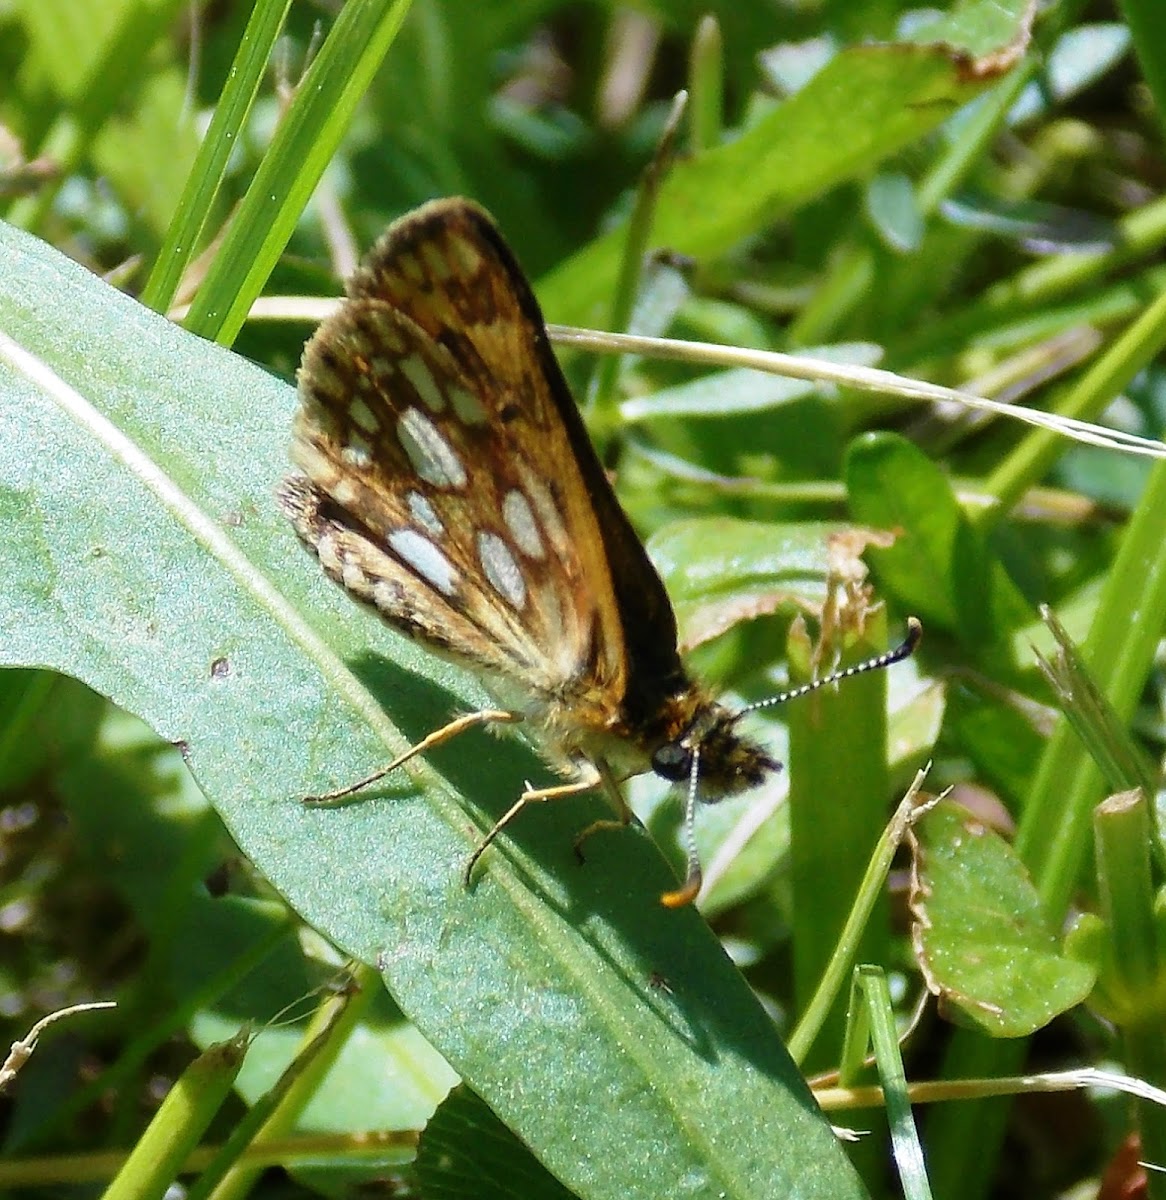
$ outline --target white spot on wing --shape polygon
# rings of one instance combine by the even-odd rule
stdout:
[[[544,558],[545,552],[532,509],[525,496],[520,491],[512,489],[505,496],[502,510],[504,520],[518,548],[528,557],[538,560]]]
[[[366,580],[366,575],[359,563],[351,559],[342,560],[341,577],[344,586],[351,591],[359,591]]]
[[[422,479],[436,486],[461,488],[466,484],[467,478],[463,465],[454,450],[432,422],[418,408],[408,408],[399,419],[397,426],[397,436],[412,465]]]
[[[559,558],[565,561],[572,555],[571,545],[563,519],[547,486],[529,467],[522,459],[516,463],[519,468],[526,493],[542,527],[546,531]]]
[[[431,242],[422,242],[420,249],[421,254],[432,276],[440,281],[446,281],[452,273],[451,265],[439,247]]]
[[[442,412],[446,406],[445,396],[438,386],[427,364],[415,353],[401,359],[399,363],[401,370],[426,406],[434,413]]]
[[[526,586],[519,565],[503,539],[494,533],[480,532],[477,536],[477,549],[485,575],[496,591],[516,609],[521,610],[526,604]]]
[[[372,596],[374,602],[383,613],[392,613],[400,608],[402,588],[395,582],[384,580],[379,580],[373,583]]]
[[[330,493],[334,501],[342,507],[351,508],[358,504],[358,489],[351,478],[340,475],[330,487]]]
[[[479,399],[469,391],[459,385],[453,385],[448,390],[448,395],[456,414],[462,422],[468,425],[480,425],[485,423],[488,418],[484,407]]]
[[[470,242],[460,237],[454,236],[449,241],[449,252],[462,274],[469,276],[475,274],[480,268],[482,259],[476,247]]]
[[[322,566],[332,574],[340,572],[340,558],[335,537],[332,533],[324,533],[316,543],[316,551]]]
[[[362,469],[367,468],[371,463],[372,459],[371,448],[367,440],[360,434],[354,430],[349,430],[346,441],[341,450],[341,457],[347,465]]]
[[[357,398],[350,402],[349,411],[353,422],[366,432],[374,435],[379,429],[379,421],[363,399]]]
[[[537,600],[546,627],[548,644],[554,648],[553,655],[559,676],[564,679],[576,678],[586,665],[583,658],[584,650],[589,641],[584,632],[590,628],[590,621],[587,614],[573,614],[569,625],[566,619],[560,597],[554,586],[540,590]]]
[[[416,522],[430,535],[438,536],[444,533],[444,526],[430,501],[423,495],[416,491],[409,491],[407,498],[410,512]]]
[[[398,557],[441,593],[447,596],[453,596],[457,583],[457,573],[451,562],[433,542],[414,530],[396,530],[388,535],[388,545]]]
[[[402,251],[397,253],[394,260],[396,268],[418,285],[423,281],[425,273],[422,265],[415,255],[409,252]]]

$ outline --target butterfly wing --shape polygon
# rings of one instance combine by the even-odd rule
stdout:
[[[657,679],[679,668],[674,617],[662,586],[600,467],[546,338],[545,326],[528,284],[489,217],[469,201],[449,200],[428,204],[390,228],[349,284],[349,299],[318,331],[305,352],[292,456],[306,476],[289,481],[281,495],[284,508],[329,573],[398,628],[464,660],[520,693],[570,705],[574,719],[592,725],[613,722],[636,694],[636,672],[648,666]]]
[[[531,395],[547,426],[561,427],[567,455],[579,471],[600,539],[587,538],[586,546],[602,544],[602,558],[607,570],[594,578],[610,580],[610,596],[620,628],[626,681],[623,709],[633,725],[657,713],[661,698],[686,680],[677,651],[677,630],[673,609],[657,573],[608,482],[549,343],[542,313],[522,270],[491,218],[477,204],[457,198],[430,202],[390,229],[377,250],[349,282],[349,294],[385,297],[455,356],[481,389]],[[581,520],[576,528],[580,535],[591,532]]]

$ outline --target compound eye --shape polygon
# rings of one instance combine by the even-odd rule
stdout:
[[[673,781],[679,781],[689,777],[692,765],[692,750],[679,742],[671,742],[661,746],[652,754],[652,766],[654,771],[664,778]]]

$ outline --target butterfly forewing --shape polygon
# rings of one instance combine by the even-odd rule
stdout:
[[[450,352],[482,395],[494,398],[499,414],[509,412],[508,400],[540,431],[554,436],[541,460],[553,480],[569,462],[585,486],[562,488],[569,529],[589,541],[580,550],[587,572],[609,585],[595,590],[607,647],[618,627],[627,690],[621,700],[632,724],[651,714],[684,673],[678,657],[675,616],[664,588],[604,474],[551,348],[541,312],[523,273],[493,221],[476,204],[463,200],[442,200],[424,206],[391,228],[347,286],[351,297],[375,297],[389,302]]]
[[[350,285],[351,299],[318,330],[304,357],[293,456],[307,477],[285,489],[284,504],[331,574],[395,625],[546,701],[584,703],[575,715],[592,723],[615,717],[625,690],[626,660],[619,612],[589,484],[583,475],[555,386],[534,344],[544,335],[527,310],[533,299],[513,264],[483,232],[494,227],[465,201],[427,207],[390,230]]]

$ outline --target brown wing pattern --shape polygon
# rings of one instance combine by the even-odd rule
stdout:
[[[295,425],[293,457],[307,478],[289,481],[282,495],[284,507],[331,575],[402,630],[545,699],[600,698],[613,717],[625,694],[627,662],[619,611],[594,500],[595,480],[585,479],[563,410],[557,364],[550,379],[538,344],[544,329],[532,321],[529,290],[509,255],[499,256],[493,224],[469,202],[447,201],[427,206],[390,229],[349,285],[350,300],[311,339],[300,374],[301,408]]]
[[[634,725],[657,712],[661,697],[683,684],[684,675],[677,651],[677,629],[671,603],[641,543],[611,489],[550,346],[541,311],[521,269],[491,218],[477,205],[461,198],[427,203],[391,228],[349,284],[349,295],[385,299],[448,350],[480,391],[498,397],[503,412],[506,397],[535,397],[531,420],[562,435],[554,450],[575,464],[586,490],[568,489],[578,509],[591,508],[588,518],[571,513],[571,524],[582,536],[597,528],[603,551],[593,553],[596,582],[610,580],[611,595],[603,593],[603,611],[612,600],[618,615],[605,623],[605,632],[620,625],[627,689],[622,698],[626,718]]]

